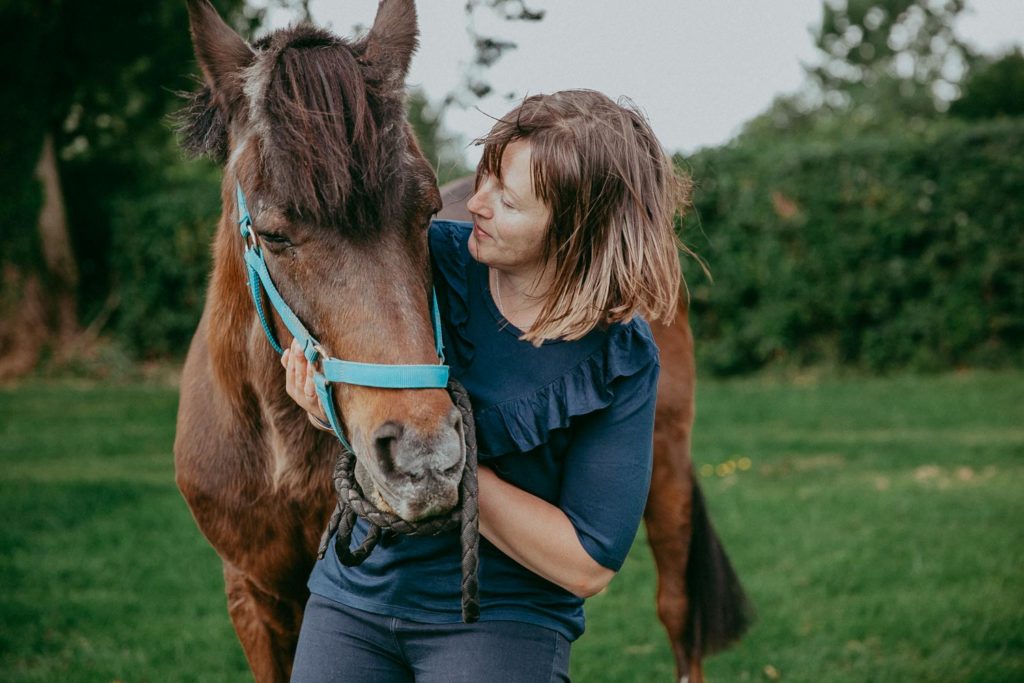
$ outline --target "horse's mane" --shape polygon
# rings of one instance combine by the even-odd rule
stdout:
[[[393,176],[398,173],[408,143],[403,130],[404,92],[393,91],[386,78],[364,62],[365,41],[351,42],[305,23],[272,33],[252,45],[258,56],[242,73],[248,110],[246,126],[256,133],[260,149],[258,174],[267,197],[296,218],[324,225],[373,225],[377,208],[392,204],[384,193],[396,190]],[[226,119],[213,98],[208,85],[188,96],[189,104],[180,114],[183,147],[194,155],[208,155],[223,163],[227,160],[228,144]]]

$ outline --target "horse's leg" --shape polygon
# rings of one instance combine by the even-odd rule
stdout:
[[[686,592],[686,569],[689,558],[692,529],[691,520],[693,487],[687,441],[672,441],[662,430],[655,434],[654,462],[651,490],[645,513],[647,535],[657,569],[657,613],[667,632],[675,660],[678,680],[701,683],[702,679],[699,658],[690,658],[685,645],[688,612],[691,606]]]
[[[690,455],[691,431],[695,415],[695,368],[693,342],[685,302],[680,302],[676,323],[670,326],[656,324],[652,326],[660,352],[662,367],[659,381],[654,436],[654,458],[651,489],[645,513],[647,535],[657,569],[657,613],[667,632],[675,660],[679,679],[696,683],[702,682],[699,644],[694,647],[697,634],[686,632],[696,621],[691,613],[696,607],[688,591],[687,576],[693,533],[693,503],[694,483]]]
[[[668,439],[664,429],[655,432],[655,453],[651,492],[645,512],[647,532],[658,572],[657,610],[670,638],[680,680],[689,683],[703,683],[702,658],[729,647],[745,633],[753,618],[752,610],[736,574],[710,522],[703,495],[693,478],[687,439]]]
[[[304,609],[306,596],[284,596],[263,587],[251,577],[246,575],[229,563],[224,561],[224,572],[229,614],[257,683],[285,682],[289,680]]]

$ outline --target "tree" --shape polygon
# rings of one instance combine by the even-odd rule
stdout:
[[[17,132],[3,138],[0,154],[5,161],[0,176],[0,206],[4,236],[0,243],[3,295],[0,299],[0,378],[30,370],[45,352],[62,353],[79,338],[79,317],[109,316],[114,305],[111,267],[113,207],[118,199],[141,195],[165,167],[182,162],[170,144],[165,117],[176,105],[175,89],[185,88],[192,69],[192,53],[184,2],[118,0],[84,3],[67,0],[7,0],[0,12],[4,43],[17,67],[0,87],[5,103],[0,118],[4,130]],[[218,0],[219,8],[240,23],[257,24],[260,14],[243,15],[243,0]]]
[[[447,95],[443,107],[453,103],[465,106],[471,100],[484,98],[492,92],[492,87],[485,77],[485,71],[498,62],[505,53],[516,48],[516,43],[494,36],[485,35],[477,30],[476,19],[481,9],[485,9],[509,21],[537,22],[542,20],[545,14],[545,10],[535,10],[527,7],[524,0],[467,0],[465,7],[467,18],[467,30],[474,44],[474,56],[465,73],[461,88]]]
[[[1024,53],[1019,48],[1004,55],[976,66],[970,73],[964,84],[962,97],[954,101],[950,109],[950,114],[960,118],[974,120],[1007,116],[1024,116]]]
[[[802,91],[777,98],[770,108],[744,126],[743,138],[784,133],[832,138],[897,128],[916,127],[943,114],[960,92],[960,84],[978,58],[957,36],[953,26],[965,6],[965,0],[825,0],[822,23],[814,32],[814,40],[821,56],[817,64],[806,66],[807,81]]]
[[[826,104],[834,108],[856,106],[876,108],[879,114],[928,115],[945,110],[958,93],[958,83],[968,69],[972,56],[970,49],[958,38],[953,24],[966,5],[964,0],[830,0],[825,5],[822,23],[815,35],[815,42],[823,57],[822,63],[810,72],[820,88]]]
[[[468,173],[462,154],[459,140],[449,134],[443,129],[441,112],[433,107],[422,90],[414,90],[408,96],[408,118],[414,130],[423,152],[433,165],[438,178],[438,184],[443,184]]]

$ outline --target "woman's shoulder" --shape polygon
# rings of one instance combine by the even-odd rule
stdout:
[[[442,220],[436,219],[430,222],[428,230],[428,242],[431,254],[436,257],[457,257],[461,259],[468,255],[468,249],[467,244],[469,235],[472,230],[472,223],[464,221]]]
[[[472,257],[469,255],[468,240],[473,226],[469,222],[445,220],[433,220],[428,229],[428,243],[431,261],[434,268],[435,283],[458,290],[461,294],[460,298],[465,298],[465,282]]]
[[[461,366],[469,365],[473,355],[474,342],[470,339],[466,328],[469,320],[469,271],[472,264],[472,258],[468,250],[468,239],[473,225],[467,222],[444,220],[433,220],[428,229],[428,244],[433,274],[433,281],[441,310],[446,346]]]
[[[639,370],[654,365],[660,364],[660,355],[653,332],[648,322],[642,316],[636,315],[629,320],[613,324],[608,329],[608,345],[610,354],[623,359],[625,365],[632,369]]]

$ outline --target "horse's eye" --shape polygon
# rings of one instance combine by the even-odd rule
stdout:
[[[286,235],[280,233],[270,232],[258,232],[260,239],[272,245],[284,247],[291,246],[291,242]]]

